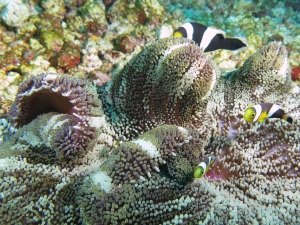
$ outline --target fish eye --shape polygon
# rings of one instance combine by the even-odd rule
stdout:
[[[256,115],[254,113],[250,116],[254,117]]]

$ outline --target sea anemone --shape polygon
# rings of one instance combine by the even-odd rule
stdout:
[[[106,115],[111,119],[117,134],[126,136],[128,139],[136,137],[140,133],[144,132],[154,127],[165,124],[172,124],[182,126],[188,126],[192,124],[196,127],[200,127],[202,114],[205,110],[207,100],[216,81],[219,71],[211,59],[191,40],[183,38],[164,38],[146,47],[124,67],[125,68],[107,84],[98,88],[103,104]]]
[[[86,150],[87,143],[95,137],[95,128],[91,125],[89,121],[91,117],[98,117],[102,115],[101,106],[101,101],[95,97],[95,87],[84,81],[67,75],[51,74],[40,74],[40,75],[27,79],[19,88],[16,98],[9,112],[9,118],[11,123],[16,127],[21,127],[28,124],[40,115],[52,112],[67,114],[71,115],[73,123],[71,122],[72,126],[67,126],[63,132],[61,138],[57,137],[56,143],[61,143],[56,146],[59,150],[61,155],[67,158],[71,158],[79,152],[87,151]]]

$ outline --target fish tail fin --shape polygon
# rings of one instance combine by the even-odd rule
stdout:
[[[285,120],[290,123],[292,124],[293,122],[293,118],[289,115],[285,114],[283,117],[283,120]]]
[[[224,43],[226,43],[228,48],[224,48],[233,51],[236,53],[240,52],[246,49],[249,45],[246,38],[240,37],[233,37],[229,38],[225,38]]]
[[[249,44],[247,38],[243,37],[232,37],[233,39],[237,39],[245,45],[246,47],[250,45]]]

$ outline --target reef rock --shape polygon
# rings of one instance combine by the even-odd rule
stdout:
[[[4,23],[6,23],[8,26],[17,27],[21,26],[23,23],[30,15],[29,7],[20,0],[14,0],[12,1],[7,2],[5,1],[0,3],[4,5],[6,5],[1,9],[0,10],[0,16]]]

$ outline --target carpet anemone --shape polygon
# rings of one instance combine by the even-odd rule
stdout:
[[[299,138],[300,122],[299,118],[300,102],[299,88],[291,82],[286,49],[282,44],[275,42],[263,47],[245,61],[240,69],[221,75],[213,62],[193,41],[182,38],[166,38],[149,45],[126,65],[122,71],[101,87],[96,87],[89,83],[66,75],[44,74],[31,78],[21,85],[10,115],[10,122],[20,129],[0,146],[0,203],[0,222],[4,224],[167,224],[300,224],[299,202],[300,178],[299,173],[300,147]],[[263,123],[247,123],[243,118],[243,114],[249,103],[273,102],[285,108],[294,120],[293,125],[281,119],[268,119]],[[193,177],[193,170],[207,156],[216,156],[216,161],[204,177],[197,179]],[[72,160],[72,163],[61,163],[65,160]]]

